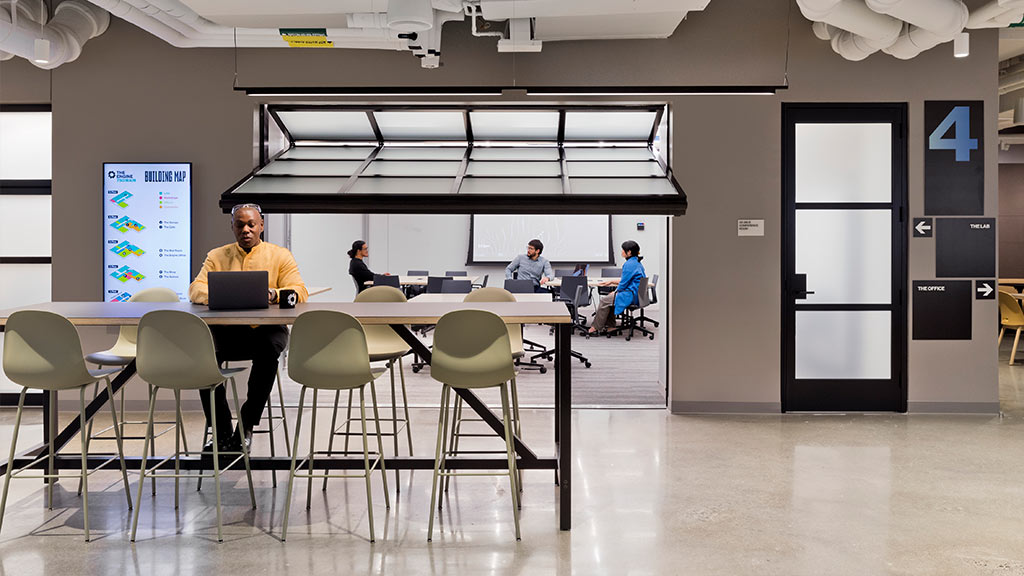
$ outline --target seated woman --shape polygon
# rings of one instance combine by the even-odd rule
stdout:
[[[588,334],[594,334],[602,331],[607,327],[610,314],[614,312],[616,316],[620,314],[629,306],[638,302],[638,288],[641,278],[647,277],[641,261],[643,257],[639,255],[640,247],[635,241],[629,240],[622,243],[622,256],[625,260],[619,281],[611,280],[599,283],[598,286],[617,286],[616,290],[601,297],[597,309],[592,325],[589,329]]]
[[[352,243],[352,247],[347,253],[350,258],[349,273],[352,276],[357,288],[357,293],[369,287],[365,282],[374,280],[374,273],[367,266],[363,260],[369,255],[367,242],[361,240],[357,240]]]

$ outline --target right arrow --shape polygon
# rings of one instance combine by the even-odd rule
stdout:
[[[921,220],[915,227],[915,228],[919,234],[923,235],[927,233],[927,231],[932,229],[932,226],[927,224],[926,221]]]
[[[984,296],[986,297],[993,293],[993,288],[987,283],[982,283],[976,290]]]

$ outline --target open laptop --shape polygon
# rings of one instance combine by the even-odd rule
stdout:
[[[221,271],[208,273],[209,310],[263,309],[268,308],[268,290],[269,284],[267,271]]]

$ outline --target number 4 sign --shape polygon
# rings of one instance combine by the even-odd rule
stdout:
[[[924,132],[927,144],[925,151],[925,215],[984,215],[984,176],[983,101],[925,101]]]

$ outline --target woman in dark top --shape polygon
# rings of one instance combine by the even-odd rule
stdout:
[[[368,287],[366,281],[372,281],[374,277],[374,273],[368,268],[363,259],[368,257],[368,246],[366,242],[361,240],[353,241],[352,248],[347,253],[350,258],[349,273],[352,276],[357,288],[357,292],[360,292]]]

